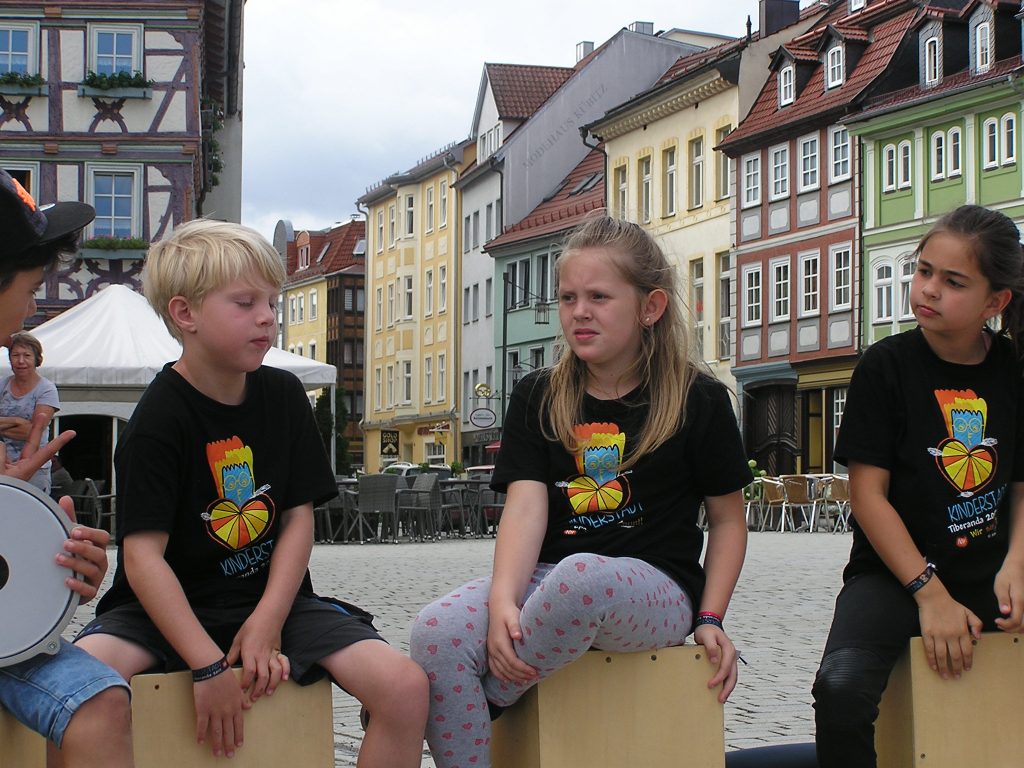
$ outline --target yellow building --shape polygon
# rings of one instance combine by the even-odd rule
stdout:
[[[363,423],[366,471],[375,472],[393,461],[448,464],[460,455],[457,407],[459,359],[458,257],[459,213],[453,185],[465,163],[473,160],[474,144],[466,140],[441,149],[406,172],[389,177],[371,188],[357,203],[367,210],[367,242],[365,348],[365,406]]]
[[[327,343],[327,314],[326,309],[327,277],[318,267],[318,258],[327,247],[325,232],[302,231],[297,234],[293,243],[289,243],[288,264],[288,276],[282,297],[282,346],[290,352],[326,363]]]

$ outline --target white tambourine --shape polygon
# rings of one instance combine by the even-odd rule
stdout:
[[[63,542],[68,538],[72,523],[59,505],[31,484],[0,475],[0,667],[8,666],[44,653],[56,653],[59,648],[60,636],[77,608],[80,597],[66,586],[65,579],[74,572],[55,563],[55,556],[63,550]]]

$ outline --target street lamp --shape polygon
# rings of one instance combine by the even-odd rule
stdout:
[[[519,286],[513,282],[507,269],[503,274],[502,329],[501,364],[502,370],[501,413],[501,423],[503,431],[507,405],[507,400],[510,393],[507,385],[509,371],[506,371],[508,339],[508,316],[512,293],[514,289],[528,299],[534,299],[534,314],[535,323],[539,325],[547,325],[550,321],[549,317],[550,309],[546,298],[534,294],[525,286]],[[516,367],[522,366],[518,362]]]

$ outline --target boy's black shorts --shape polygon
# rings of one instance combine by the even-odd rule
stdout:
[[[282,651],[290,661],[291,679],[302,685],[310,685],[327,675],[326,671],[316,662],[335,652],[362,640],[383,640],[372,624],[373,616],[353,605],[328,598],[298,595],[282,630]],[[146,672],[156,673],[180,671],[189,668],[152,622],[140,603],[132,602],[113,608],[94,619],[77,635],[76,640],[91,634],[108,634],[138,644],[158,658],[157,664]],[[252,613],[252,606],[213,609],[193,606],[193,612],[213,640],[227,653],[237,632]]]

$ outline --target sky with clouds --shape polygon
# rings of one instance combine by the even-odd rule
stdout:
[[[467,137],[484,62],[573,66],[576,43],[587,39],[599,45],[635,20],[653,22],[655,31],[679,28],[735,36],[745,35],[747,15],[758,26],[758,0],[636,0],[628,5],[600,0],[518,0],[512,4],[409,0],[248,0],[245,10],[243,123],[244,127],[242,221],[270,238],[279,219],[290,219],[296,230],[323,228],[356,213],[355,201],[371,185],[394,172],[404,170],[444,144]]]

